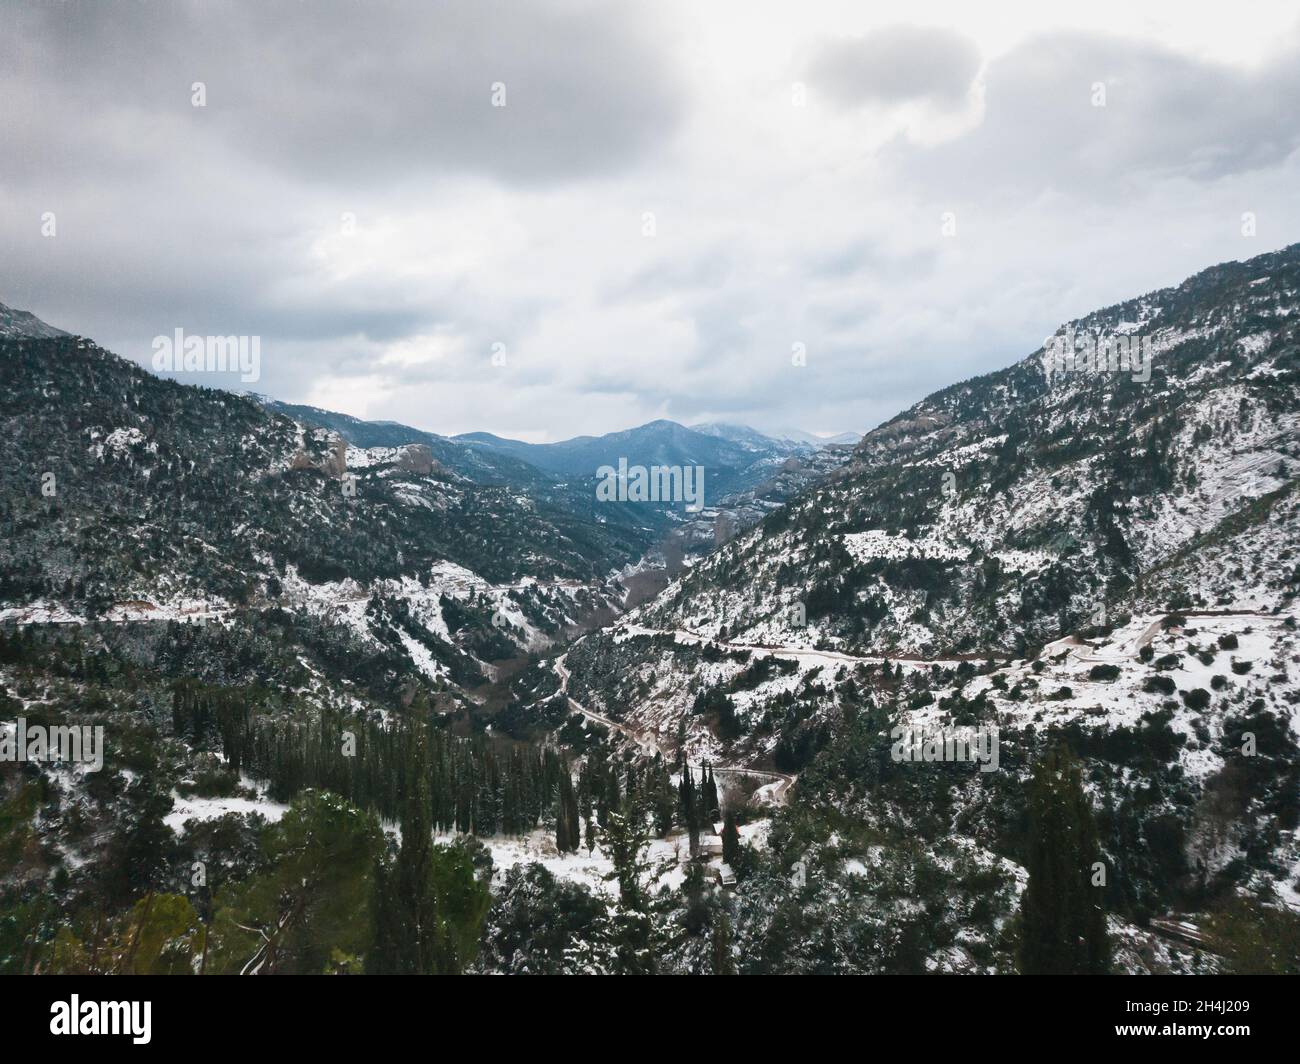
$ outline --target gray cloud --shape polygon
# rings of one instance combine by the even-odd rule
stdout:
[[[0,129],[17,165],[35,176],[63,163],[132,171],[175,161],[157,158],[181,137],[185,165],[213,169],[254,166],[283,169],[304,181],[383,183],[414,180],[422,173],[472,173],[527,185],[618,171],[671,135],[683,114],[684,96],[644,20],[607,8],[560,3],[513,4],[503,0],[455,0],[445,3],[271,0],[257,4],[179,0],[175,3],[46,3],[4,11],[0,41],[0,70],[10,71],[3,87],[20,106],[5,109]],[[191,84],[206,85],[206,108],[192,107]],[[493,106],[493,84],[505,85],[505,107]]]
[[[1060,33],[1029,40],[989,65],[985,73],[986,111],[983,121],[965,135],[932,149],[898,141],[893,148],[902,178],[968,200],[1013,199],[1046,193],[1063,193],[1091,200],[1113,201],[1150,187],[1151,180],[1173,178],[1204,182],[1278,165],[1300,145],[1300,50],[1295,43],[1272,61],[1253,70],[1227,66],[1182,55],[1159,45],[1094,34]],[[1097,84],[1105,86],[1105,106],[1093,106]]]
[[[900,25],[878,29],[858,38],[823,42],[811,60],[808,76],[810,84],[840,106],[853,107],[869,103],[892,104],[920,100],[949,105],[962,101],[980,67],[981,56],[974,42],[954,30]]]
[[[859,238],[827,248],[818,249],[809,257],[806,268],[812,275],[823,278],[850,277],[857,275],[871,273],[918,278],[932,270],[937,250],[933,247],[906,250],[896,253],[881,245],[878,239]]]
[[[144,359],[152,336],[174,330],[262,335],[267,375],[291,390],[329,374],[366,375],[379,357],[378,345],[450,329],[453,346],[476,352],[513,340],[537,311],[535,300],[487,276],[393,277],[382,261],[340,278],[321,262],[312,242],[338,230],[341,211],[356,213],[362,226],[423,211],[442,196],[463,200],[474,181],[531,191],[615,175],[674,134],[686,104],[675,73],[645,19],[563,0],[542,3],[280,2],[132,2],[2,5],[0,22],[0,287],[11,302],[30,307],[131,357]],[[470,371],[470,358],[405,367],[399,378],[407,387]],[[58,239],[44,239],[38,224],[47,209],[58,215]],[[206,107],[191,106],[191,84],[206,86]],[[492,83],[504,82],[506,107],[492,107]],[[446,250],[432,243],[427,252],[435,262]],[[479,200],[489,204],[494,194],[485,183]]]
[[[1230,258],[1242,258],[1300,238],[1296,40],[1273,37],[1274,58],[1257,66],[1224,66],[1141,41],[1069,32],[1029,41],[992,60],[980,76],[987,94],[967,93],[982,60],[958,31],[896,28],[827,46],[843,29],[811,21],[793,54],[814,48],[811,66],[742,45],[726,12],[549,0],[539,5],[393,2],[0,3],[0,299],[147,363],[152,336],[173,330],[262,336],[263,375],[258,391],[450,433],[478,429],[542,438],[608,431],[660,416],[823,430],[868,429],[932,390],[1021,358],[1059,322]],[[683,39],[692,19],[711,19],[719,53]],[[785,87],[807,79],[812,106],[790,108]],[[1247,208],[1259,214],[1259,239],[1242,239],[1238,218]],[[653,240],[641,234],[642,211],[654,209],[661,223]],[[190,107],[190,82],[207,82],[208,107]],[[506,82],[508,108],[492,111],[490,84]],[[58,212],[58,239],[40,235],[45,210]],[[958,213],[956,236],[940,235],[940,211]],[[1107,83],[1107,108],[1090,106],[1092,82]],[[807,345],[808,366],[790,366],[793,342]],[[492,344],[507,345],[508,366],[490,366]],[[339,235],[344,211],[357,217],[355,236]]]

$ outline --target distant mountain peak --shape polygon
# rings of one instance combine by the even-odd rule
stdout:
[[[46,323],[30,312],[16,309],[0,303],[0,337],[5,338],[29,337],[34,338],[56,338],[70,334]]]
[[[757,445],[764,447],[798,445],[803,449],[810,447],[818,449],[833,445],[856,444],[863,434],[856,432],[844,432],[830,436],[822,436],[800,429],[782,428],[764,431],[743,424],[720,422],[706,422],[690,426],[692,431],[727,439],[740,444]]]

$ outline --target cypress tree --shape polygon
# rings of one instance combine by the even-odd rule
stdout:
[[[566,766],[559,779],[559,791],[556,816],[556,837],[557,849],[561,852],[576,852],[580,843],[580,832],[577,800],[570,775]]]
[[[740,855],[740,840],[736,818],[733,812],[727,812],[722,833],[722,858],[723,862],[734,867]]]
[[[713,975],[737,975],[732,949],[733,938],[730,917],[724,908],[718,913],[714,922],[711,946],[711,967]]]
[[[707,814],[707,818],[712,822],[717,820],[721,815],[719,796],[715,779],[710,766],[705,765],[706,779],[704,786],[704,792]]]
[[[1094,865],[1100,861],[1095,822],[1082,786],[1080,766],[1067,751],[1059,748],[1051,751],[1037,766],[1029,787],[1028,883],[1022,899],[1022,922],[1019,961],[1022,974],[1100,974],[1110,970],[1110,952],[1100,886],[1092,886]]]
[[[689,851],[692,857],[697,856],[699,851],[700,818],[699,799],[689,765],[688,764],[682,783],[683,816],[689,837]]]
[[[402,843],[396,860],[394,889],[403,919],[404,931],[399,952],[399,970],[409,973],[427,973],[432,971],[438,931],[436,908],[432,880],[432,840],[431,805],[428,795],[423,735],[418,733],[413,747],[408,775],[410,784],[408,800],[402,818]],[[422,734],[423,726],[417,725],[417,732]]]
[[[604,814],[598,816],[599,827],[608,830],[609,816],[620,809],[622,800],[617,776],[615,772],[607,771],[606,777],[605,800],[599,812]]]

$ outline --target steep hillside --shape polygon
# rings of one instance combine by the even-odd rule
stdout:
[[[7,340],[23,337],[38,338],[54,338],[68,335],[63,331],[47,324],[29,312],[14,309],[0,303],[0,339]]]
[[[480,483],[502,484],[534,491],[553,483],[553,479],[525,461],[489,451],[458,444],[445,437],[394,422],[374,422],[306,405],[286,403],[258,395],[258,400],[269,409],[303,423],[329,429],[357,448],[387,447],[394,448],[409,444],[421,444],[428,447],[433,457],[449,470]]]
[[[356,448],[326,430],[309,428],[242,396],[163,381],[79,338],[59,336],[0,341],[5,388],[0,398],[0,616],[19,623],[100,618],[141,621],[225,616],[286,606],[350,624],[366,646],[392,645],[414,671],[467,688],[484,682],[483,662],[510,657],[555,638],[573,624],[608,611],[622,591],[600,586],[611,569],[638,559],[645,541],[610,524],[593,524],[508,486],[478,484],[446,468],[423,446]]]
[[[1094,336],[1101,345],[1119,335],[1150,344],[1150,372],[1059,370],[1043,361],[1051,342],[1010,368],[943,389],[865,436],[847,466],[694,570],[641,612],[640,621],[654,628],[680,627],[757,642],[923,653],[1025,651],[1084,624],[1104,607],[1248,604],[1277,607],[1296,591],[1288,543],[1294,541],[1293,506],[1268,504],[1276,493],[1289,494],[1300,456],[1300,247],[1210,269],[1181,284],[1064,325],[1055,338]],[[1188,559],[1199,547],[1251,534],[1252,512],[1269,515],[1259,532],[1282,564],[1218,589]]]
[[[1300,658],[1295,597],[1300,588],[1296,477],[1300,461],[1300,246],[1205,271],[1185,283],[1066,324],[1055,336],[1136,337],[1150,340],[1150,374],[1060,368],[1052,341],[1013,367],[939,391],[862,438],[850,461],[607,630],[582,637],[551,665],[573,705],[635,746],[661,749],[686,760],[781,774],[793,781],[774,860],[782,873],[816,864],[820,878],[791,900],[775,879],[741,892],[741,923],[761,951],[774,913],[821,912],[843,950],[892,903],[888,885],[901,868],[948,883],[924,904],[934,922],[912,928],[913,908],[894,913],[917,937],[916,970],[1007,970],[1011,922],[1032,848],[1024,800],[1038,767],[1061,745],[1074,752],[1096,817],[1104,903],[1125,970],[1206,970],[1237,954],[1236,936],[1275,919],[1293,935],[1300,906]],[[991,741],[992,767],[927,757],[921,765],[898,757],[899,728],[930,734],[977,728]],[[1209,955],[1179,958],[1149,920],[1165,912],[1214,930]],[[984,884],[983,902],[1010,896],[971,928],[952,907],[965,869]]]

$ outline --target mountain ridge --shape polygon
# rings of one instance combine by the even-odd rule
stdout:
[[[810,618],[843,593],[865,602],[869,583],[888,599],[892,584],[876,580],[882,569],[897,570],[904,559],[858,560],[851,550],[872,551],[860,537],[875,529],[885,553],[922,551],[915,543],[887,542],[929,526],[931,553],[951,553],[953,561],[918,557],[906,564],[948,584],[939,571],[999,550],[1042,551],[1066,536],[1105,547],[1087,562],[1094,588],[1116,581],[1115,594],[1140,575],[1133,553],[1151,552],[1153,561],[1189,534],[1170,509],[1155,526],[1130,513],[1124,493],[1167,490],[1186,477],[1213,478],[1223,506],[1241,502],[1223,478],[1251,472],[1256,495],[1279,488],[1296,470],[1296,308],[1300,303],[1300,244],[1241,263],[1212,267],[1177,285],[1091,313],[1069,324],[1078,330],[1113,334],[1124,323],[1148,324],[1156,356],[1149,388],[1125,374],[1077,373],[1051,378],[1043,371],[1041,347],[1008,367],[939,389],[864,435],[850,461],[751,534],[690,573],[677,601],[699,601],[709,570],[730,571],[742,553],[779,534],[798,532],[805,518],[820,543],[803,590]],[[1260,419],[1260,440],[1242,439],[1242,470],[1213,468],[1212,428],[1237,414],[1219,407],[1242,403]],[[1061,601],[1076,620],[1091,613],[1109,593],[1088,592],[1073,565],[1042,576],[1077,588]],[[976,628],[959,617],[939,618],[937,629],[958,635],[951,649],[961,650],[959,632],[1008,630],[991,614]],[[1134,447],[1142,458],[1131,469],[1089,474],[1089,462]],[[889,638],[914,651],[933,638],[899,620],[890,627]],[[926,605],[924,589],[897,572],[906,615]],[[1176,436],[1184,449],[1204,454],[1205,467],[1193,469],[1169,453]],[[1029,610],[1042,616],[1040,641],[1059,631],[1059,619],[1040,603]],[[1084,494],[1054,513],[1049,497],[1068,490],[1067,481]],[[1191,399],[1203,405],[1189,431],[1182,405]],[[715,618],[754,611],[714,605]],[[860,571],[863,587],[849,589],[843,576]],[[663,602],[643,607],[667,618]],[[758,642],[774,633],[759,627],[752,632]],[[982,598],[972,586],[962,596]]]

